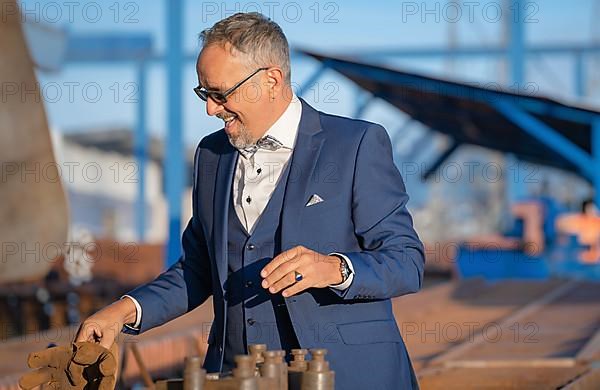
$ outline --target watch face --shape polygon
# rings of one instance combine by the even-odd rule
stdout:
[[[350,273],[349,268],[346,263],[345,260],[342,260],[341,267],[341,271],[343,279],[343,281],[347,280],[349,276]]]

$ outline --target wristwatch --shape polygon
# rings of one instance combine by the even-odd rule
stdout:
[[[335,256],[339,258],[340,260],[340,272],[342,276],[342,282],[339,284],[346,282],[346,281],[349,277],[351,273],[351,271],[347,263],[346,259],[342,256],[336,254],[332,254]]]

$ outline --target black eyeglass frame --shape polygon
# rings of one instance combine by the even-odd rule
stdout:
[[[214,101],[219,104],[227,104],[227,97],[233,93],[237,89],[259,72],[265,70],[269,69],[271,67],[262,67],[257,69],[248,76],[227,90],[223,92],[211,90],[208,90],[201,86],[200,85],[194,88],[193,87],[194,91],[200,99],[206,102],[209,97]]]

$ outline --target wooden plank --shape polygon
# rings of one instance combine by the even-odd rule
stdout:
[[[590,369],[580,365],[571,367],[497,367],[475,368],[445,368],[440,371],[432,372],[427,375],[419,375],[419,382],[421,390],[446,390],[450,389],[471,390],[517,390],[560,389],[572,382]],[[591,389],[585,386],[584,390]]]
[[[569,281],[523,307],[502,320],[499,325],[500,328],[507,327],[525,317],[539,310],[544,306],[558,299],[574,289],[580,284],[578,281]],[[431,364],[443,364],[447,361],[457,359],[458,356],[473,348],[478,346],[486,341],[485,336],[481,331],[473,336],[472,340],[466,340],[448,349],[444,352],[431,360]]]
[[[589,341],[582,348],[577,354],[576,359],[582,361],[592,361],[600,357],[600,328]]]
[[[563,388],[563,390],[595,390],[600,389],[600,367],[595,369],[591,370],[577,378],[572,382]]]
[[[546,358],[542,359],[523,359],[501,360],[462,360],[448,361],[443,364],[444,367],[476,368],[499,368],[522,367],[520,368],[529,367],[533,368],[544,367],[572,367],[578,364],[576,360],[572,358]]]

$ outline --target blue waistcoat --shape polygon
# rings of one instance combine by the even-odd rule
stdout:
[[[299,348],[285,303],[280,293],[272,294],[261,286],[260,272],[281,250],[281,234],[280,223],[284,192],[289,174],[289,164],[287,164],[275,189],[263,212],[258,219],[251,234],[242,225],[235,211],[233,204],[235,197],[233,192],[229,203],[228,222],[228,276],[225,286],[228,305],[224,357],[224,372],[234,367],[234,357],[238,354],[246,354],[248,344],[266,344],[269,350]]]

